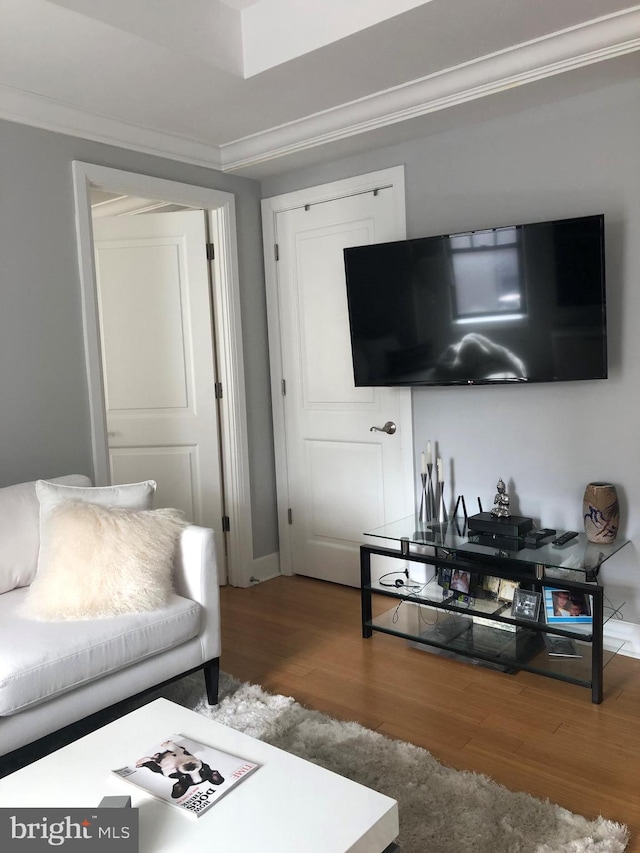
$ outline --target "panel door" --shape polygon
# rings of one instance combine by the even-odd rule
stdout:
[[[292,524],[292,569],[297,573],[355,586],[359,585],[359,549],[364,531],[413,512],[412,463],[412,434],[410,390],[354,387],[343,254],[344,247],[397,239],[391,200],[392,187],[278,213],[276,223],[279,252],[278,277],[282,362],[286,388],[284,401],[289,495]],[[371,430],[372,426],[382,427],[389,420],[398,427],[394,435]]]
[[[197,210],[99,219],[94,222],[94,230],[103,371],[111,476],[113,484],[152,478],[158,482],[155,506],[174,506],[184,511],[188,521],[221,531],[222,506],[212,318],[208,262],[206,256],[206,224],[204,211]]]

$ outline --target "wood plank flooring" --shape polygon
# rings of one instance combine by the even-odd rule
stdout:
[[[260,684],[268,691],[293,696],[302,704],[345,720],[353,720],[387,735],[425,747],[445,765],[487,774],[508,788],[548,799],[592,819],[599,815],[626,824],[632,833],[627,853],[640,853],[640,661],[618,655],[605,670],[604,703],[593,706],[588,689],[523,672],[508,675],[470,664],[457,662],[411,647],[401,639],[378,633],[366,641],[360,634],[360,591],[299,576],[278,578],[249,589],[222,587],[223,670],[238,678]],[[389,609],[389,601],[376,598],[374,614]]]

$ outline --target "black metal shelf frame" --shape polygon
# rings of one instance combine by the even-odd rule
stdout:
[[[548,577],[541,572],[498,555],[489,558],[479,555],[478,559],[461,559],[451,555],[451,550],[433,546],[434,554],[415,553],[404,546],[399,550],[364,543],[360,548],[361,566],[361,590],[362,636],[370,639],[375,631],[408,638],[404,632],[375,624],[372,614],[372,597],[373,593],[398,600],[463,615],[478,616],[491,621],[509,623],[542,635],[546,633],[571,638],[591,645],[591,666],[590,679],[576,678],[568,674],[544,669],[526,661],[515,660],[508,662],[503,658],[472,649],[464,649],[454,642],[442,643],[411,635],[411,640],[424,645],[447,650],[466,657],[504,666],[510,664],[513,671],[524,669],[538,674],[590,688],[593,703],[600,704],[603,699],[604,644],[603,639],[604,611],[604,595],[602,585],[595,579],[589,583],[568,578]],[[431,565],[435,568],[461,568],[479,575],[490,575],[529,584],[535,587],[547,586],[573,590],[589,594],[592,602],[592,633],[584,633],[540,622],[533,622],[474,610],[473,606],[462,608],[447,600],[435,601],[397,588],[377,588],[371,581],[371,555]]]

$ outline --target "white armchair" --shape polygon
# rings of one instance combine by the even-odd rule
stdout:
[[[154,610],[93,619],[42,621],[26,618],[21,611],[36,570],[39,540],[39,507],[34,481],[0,489],[0,757],[0,775],[9,753],[133,696],[197,670],[203,669],[209,704],[217,704],[219,664],[221,646],[219,590],[212,530],[189,525],[181,531],[174,567],[174,590],[167,606]],[[85,486],[90,484],[87,478],[74,475],[56,481]]]

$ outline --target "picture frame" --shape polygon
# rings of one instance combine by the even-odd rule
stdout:
[[[437,570],[437,583],[441,586],[446,590],[449,589],[451,578],[451,569],[447,568],[439,567]]]
[[[547,624],[559,624],[563,625],[574,624],[589,624],[593,623],[591,596],[587,593],[559,588],[544,587],[543,593],[544,597],[545,616]]]
[[[451,572],[450,588],[452,591],[461,593],[468,596],[471,592],[472,584],[474,587],[473,580],[474,577],[470,571],[455,569]]]
[[[497,577],[487,575],[483,577],[482,588],[487,592],[493,595],[497,598],[499,590],[501,579]]]
[[[511,615],[514,618],[535,622],[539,620],[542,598],[542,594],[538,591],[518,588],[514,592]]]
[[[439,570],[439,579],[438,581],[443,588],[443,600],[452,600],[468,605],[475,596],[478,583],[478,577],[475,573],[465,570],[445,568]]]
[[[519,582],[502,578],[501,579],[497,597],[499,601],[512,602],[516,591],[519,587]]]

